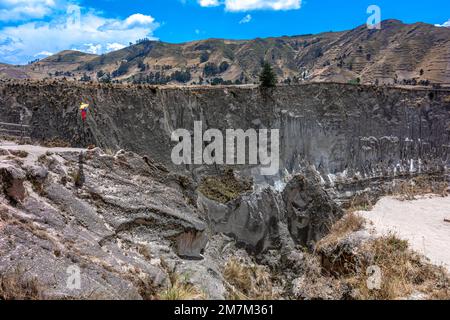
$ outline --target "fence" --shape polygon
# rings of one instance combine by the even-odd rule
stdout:
[[[14,123],[0,122],[0,135],[13,137],[30,140],[31,138],[30,136],[31,126],[27,125]]]

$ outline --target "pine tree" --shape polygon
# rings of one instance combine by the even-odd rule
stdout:
[[[277,83],[277,77],[272,68],[272,67],[269,63],[265,62],[264,62],[262,71],[259,78],[260,78],[260,82],[262,87],[266,87],[267,88],[271,87],[275,87]]]

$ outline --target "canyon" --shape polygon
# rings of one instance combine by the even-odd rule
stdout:
[[[409,89],[330,83],[277,86],[269,90],[254,86],[182,87],[160,87],[145,85],[87,84],[64,81],[24,81],[8,80],[0,82],[1,122],[26,126],[26,140],[6,138],[0,145],[1,156],[0,269],[3,274],[19,269],[27,281],[37,280],[46,298],[103,299],[165,299],[176,290],[198,299],[253,298],[319,299],[358,299],[365,293],[341,278],[353,272],[347,261],[363,269],[378,262],[379,256],[366,252],[358,254],[368,243],[380,245],[374,236],[361,226],[343,233],[338,240],[333,238],[335,226],[349,217],[345,210],[354,206],[374,205],[383,195],[399,193],[401,187],[421,186],[429,192],[446,192],[450,125],[450,92],[445,89]],[[195,121],[201,121],[203,129],[280,130],[280,170],[272,176],[263,175],[259,165],[216,166],[187,164],[180,166],[172,163],[171,152],[176,143],[171,138],[174,130],[193,131]],[[448,293],[448,277],[445,272],[411,253],[415,272],[430,270],[422,282],[421,292],[428,295]],[[66,287],[67,267],[80,266],[82,277],[81,289],[73,292]],[[90,104],[86,122],[81,121],[79,105],[82,101]],[[401,248],[400,253],[408,252],[400,240],[388,238],[387,244]],[[408,298],[418,292],[412,290],[399,292],[397,298]],[[248,278],[248,286],[235,281]]]

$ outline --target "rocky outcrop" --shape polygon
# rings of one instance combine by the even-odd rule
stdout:
[[[237,198],[224,204],[209,199],[198,192],[197,205],[191,202],[192,183],[189,179],[170,172],[163,166],[147,157],[141,157],[132,152],[120,151],[112,156],[97,148],[89,150],[65,148],[48,148],[33,146],[12,146],[0,146],[4,155],[0,157],[2,186],[0,216],[0,272],[6,274],[12,270],[27,270],[23,276],[30,278],[36,277],[45,289],[45,298],[83,298],[140,299],[155,295],[167,285],[168,266],[191,275],[209,298],[225,299],[226,285],[220,275],[224,262],[230,257],[222,253],[228,246],[245,249],[245,258],[255,255],[267,260],[275,268],[281,268],[279,262],[296,265],[295,244],[306,245],[305,236],[297,228],[307,214],[311,218],[307,236],[315,240],[323,236],[323,226],[338,218],[338,214],[327,210],[333,207],[315,180],[297,176],[292,181],[308,181],[300,185],[296,182],[288,186],[284,195],[270,187],[257,191],[248,191]],[[82,287],[74,289],[66,284],[72,271],[79,269]],[[313,204],[292,211],[291,206],[299,197]],[[11,155],[19,151],[25,156],[21,158]],[[316,200],[324,203],[317,207]]]
[[[140,299],[154,294],[159,286],[164,287],[167,275],[159,262],[163,258],[175,265],[184,259],[201,259],[208,241],[206,226],[195,208],[186,204],[181,187],[177,181],[176,176],[150,165],[142,158],[133,153],[124,152],[109,156],[98,149],[86,151],[49,149],[29,146],[28,157],[19,159],[10,155],[2,156],[0,160],[1,183],[3,188],[1,199],[0,231],[0,273],[5,274],[18,268],[26,271],[24,276],[37,278],[45,289],[46,298],[75,298]],[[67,286],[68,272],[73,266],[81,271],[81,287],[73,290]],[[83,169],[85,180],[82,186],[76,182],[80,179],[80,158],[83,158]],[[214,298],[222,297],[211,293]]]
[[[329,233],[332,225],[342,217],[344,212],[331,198],[321,186],[320,181],[314,171],[310,170],[308,175],[299,175],[294,177],[288,184],[283,192],[283,197],[286,207],[286,215],[290,232],[296,243],[306,247],[313,248],[318,241]]]
[[[251,252],[258,254],[267,250],[280,247],[280,233],[278,232],[285,215],[284,205],[279,194],[269,188],[259,192],[244,194],[236,200],[223,204],[210,199],[201,194],[199,195],[198,204],[203,210],[213,231],[219,233],[223,233],[235,239],[238,243],[246,248]]]
[[[15,202],[20,202],[24,200],[26,195],[26,191],[23,184],[25,180],[26,176],[23,170],[12,165],[0,165],[0,177],[5,195]]]
[[[313,249],[316,242],[328,234],[332,225],[343,216],[343,212],[321,186],[318,173],[311,169],[302,174],[294,176],[282,193],[268,187],[259,191],[245,193],[237,199],[224,204],[212,200],[201,194],[199,195],[198,204],[203,210],[213,231],[226,234],[234,238],[237,242],[256,254],[264,253],[271,249],[280,249],[288,247],[292,248],[297,245]]]

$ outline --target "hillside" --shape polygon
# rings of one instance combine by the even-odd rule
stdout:
[[[292,36],[238,41],[233,40],[211,39],[180,44],[173,44],[151,41],[141,41],[127,48],[99,56],[72,51],[65,51],[27,66],[0,66],[0,77],[6,78],[23,79],[63,78],[81,80],[122,81],[139,83],[162,84],[173,83],[177,84],[234,83],[257,83],[262,61],[269,61],[275,68],[280,81],[297,82],[306,80],[319,81],[348,82],[359,78],[362,83],[385,83],[412,84],[428,81],[432,83],[450,83],[450,29],[436,27],[425,23],[405,24],[396,20],[387,20],[382,23],[382,30],[370,30],[364,25],[349,31],[323,33],[315,35]]]

